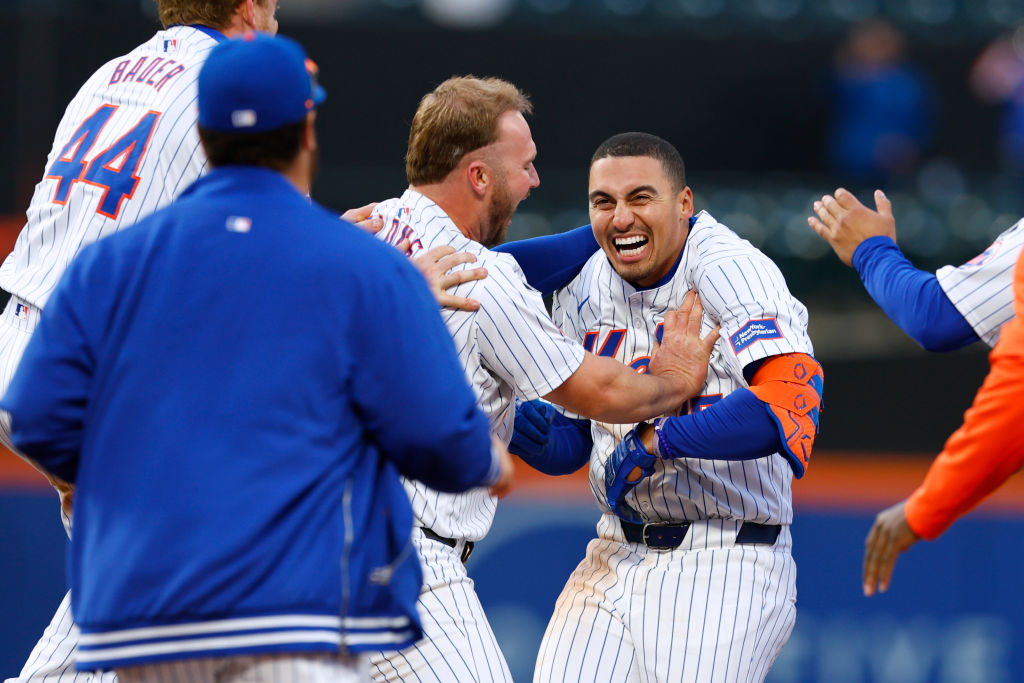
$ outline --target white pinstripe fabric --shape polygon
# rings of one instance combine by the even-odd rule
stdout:
[[[70,606],[70,593],[67,593],[40,639],[34,647],[21,671],[17,677],[9,679],[4,683],[114,683],[118,680],[114,672],[95,673],[75,671],[74,651],[79,639],[79,631],[72,618]]]
[[[377,237],[394,245],[408,236],[413,243],[413,253],[444,244],[477,256],[477,262],[466,267],[486,266],[488,277],[456,287],[455,294],[479,300],[482,308],[475,312],[441,310],[480,409],[489,417],[492,432],[507,444],[511,439],[517,395],[528,400],[541,397],[563,383],[583,363],[583,347],[565,337],[551,322],[539,293],[528,286],[515,258],[491,251],[465,237],[437,204],[411,189],[400,197],[380,203],[375,211],[385,222]],[[424,623],[425,639],[403,652],[374,658],[373,676],[379,681],[437,681],[452,682],[511,681],[510,673],[457,552],[441,543],[424,538],[417,530],[414,534],[424,567],[425,583],[418,604]],[[437,492],[418,482],[403,480],[418,524],[448,538],[478,541],[485,536],[493,520],[497,500],[483,488],[456,495]]]
[[[460,559],[462,544],[452,548],[440,542],[425,537],[419,529],[413,529],[413,540],[421,559],[424,572],[424,587],[416,604],[423,623],[425,638],[413,646],[401,651],[376,653],[371,656],[371,675],[375,682],[415,681],[423,683],[480,682],[512,682],[511,674],[474,589],[474,583]]]
[[[248,656],[188,659],[117,669],[118,679],[123,683],[366,683],[369,679],[367,657],[324,653],[312,653],[306,654],[286,653]]]
[[[557,602],[538,655],[534,682],[567,681],[636,682],[667,681],[761,681],[791,633],[795,618],[795,565],[790,550],[792,469],[779,453],[745,461],[682,458],[657,463],[655,472],[634,489],[630,502],[648,521],[675,522],[694,520],[680,548],[658,552],[626,541],[616,518],[608,513],[603,467],[617,444],[632,426],[593,423],[590,484],[600,507],[606,512],[598,524],[598,539],[589,543],[585,558],[571,576]],[[704,334],[717,322],[722,329],[701,395],[682,408],[687,413],[747,385],[742,368],[757,359],[788,352],[812,353],[805,307],[790,294],[780,271],[767,257],[703,211],[692,226],[673,277],[660,287],[638,291],[619,277],[602,252],[591,259],[576,280],[555,295],[554,317],[568,335],[581,341],[596,337],[593,351],[599,354],[605,340],[621,333],[613,357],[636,368],[638,359],[650,358],[657,344],[657,328],[668,310],[678,307],[688,290],[697,289],[705,308]],[[776,545],[735,545],[736,534],[743,521],[783,525]],[[762,331],[735,344],[750,329]]]
[[[161,31],[128,54],[115,58],[96,71],[69,104],[58,127],[43,175],[47,172],[83,121],[105,104],[117,107],[83,160],[87,162],[114,143],[151,110],[161,113],[136,173],[140,179],[131,198],[124,200],[115,220],[97,212],[104,189],[84,182],[74,182],[64,205],[53,203],[58,180],[44,177],[37,185],[27,212],[27,223],[18,236],[15,247],[0,266],[0,287],[15,295],[0,320],[0,379],[5,392],[38,319],[38,315],[71,260],[86,245],[130,225],[168,203],[203,172],[207,163],[196,132],[196,80],[200,67],[217,41],[199,30],[183,25]],[[17,678],[13,682],[80,683],[117,680],[111,672],[99,677],[74,671],[73,652],[79,636],[71,616],[68,594]],[[165,66],[172,58],[175,66],[186,67],[158,88],[143,81],[125,79],[111,85],[112,76],[121,63],[128,62],[125,72],[145,58],[143,65],[154,65],[158,57]],[[5,412],[0,418],[0,440],[10,448],[10,418]],[[30,305],[29,315],[19,319],[11,313],[18,302]],[[62,520],[70,536],[71,519],[62,509]],[[148,73],[157,74],[161,67],[157,65]]]
[[[598,538],[589,543],[585,558],[572,574],[557,601],[538,654],[534,683],[558,681],[633,683],[684,681],[688,683],[762,681],[792,630],[795,621],[796,573],[788,527],[784,527],[776,545],[734,545],[737,523],[720,520],[695,523],[681,547],[664,552],[625,542],[616,518],[606,513],[597,524]]]
[[[80,673],[75,670],[73,654],[80,635],[70,612],[70,593],[67,593],[40,639],[34,647],[17,677],[8,679],[5,683],[84,683],[93,682],[111,683],[117,679],[112,672],[100,677],[96,677],[90,673]],[[0,394],[5,391],[11,380],[29,339],[39,319],[39,310],[31,305],[26,317],[17,317],[16,310],[18,304],[27,305],[22,299],[13,296],[0,316]],[[10,415],[4,411],[0,411],[0,441],[13,450],[10,440]],[[66,532],[70,535],[71,519],[62,510],[61,514]]]
[[[998,236],[989,248],[979,256],[958,267],[944,266],[935,272],[940,285],[953,304],[982,340],[992,348],[998,341],[1002,325],[1013,317],[1013,293],[1012,280],[1014,267],[1024,244],[1024,218]]]
[[[118,107],[99,134],[83,161],[90,161],[131,129],[151,110],[160,114],[137,172],[139,180],[132,197],[123,202],[115,220],[96,211],[105,189],[85,182],[74,182],[64,205],[53,202],[58,180],[44,177],[37,185],[27,212],[27,222],[16,242],[15,248],[0,267],[0,287],[42,308],[67,265],[83,246],[128,226],[168,203],[203,172],[206,162],[196,131],[196,78],[206,56],[216,43],[214,39],[198,30],[187,26],[177,26],[158,33],[130,53],[110,61],[89,78],[69,104],[58,127],[46,164],[46,174],[83,121],[105,104]],[[127,79],[111,84],[112,76],[122,62],[138,63],[144,56],[151,64],[158,58],[186,67],[157,89],[152,85]]]
[[[469,312],[444,309],[441,313],[453,339],[468,380],[476,395],[479,408],[489,417],[492,432],[507,444],[512,439],[516,395],[527,400],[542,397],[563,383],[581,365],[584,354],[582,347],[564,336],[551,321],[539,293],[530,288],[513,256],[492,251],[465,237],[437,204],[411,189],[400,198],[379,203],[375,213],[385,220],[378,237],[394,245],[410,233],[414,239],[413,252],[449,244],[457,250],[475,254],[478,261],[463,267],[487,267],[488,275],[484,280],[463,284],[453,290],[456,295],[477,299],[482,304],[479,311]],[[485,536],[493,520],[497,501],[483,488],[460,494],[443,494],[416,482],[404,481],[418,523],[445,537],[478,541]]]
[[[721,397],[747,385],[742,373],[745,364],[772,355],[796,351],[814,353],[807,331],[807,309],[790,294],[783,277],[773,262],[707,213],[701,212],[687,239],[679,265],[671,281],[654,289],[638,290],[619,278],[602,252],[590,260],[576,280],[555,294],[553,316],[566,334],[582,342],[587,334],[597,332],[596,354],[612,329],[626,332],[614,357],[627,364],[651,355],[656,346],[656,329],[667,311],[678,307],[688,290],[697,289],[705,308],[702,335],[712,329],[712,320],[722,325],[721,338],[715,348],[701,398]],[[704,460],[684,458],[656,463],[656,471],[635,489],[630,502],[649,521],[678,521],[722,517],[774,524],[789,524],[792,520],[791,490],[792,470],[782,454],[745,461]],[[590,484],[601,509],[609,511],[604,488],[604,466],[613,449],[633,425],[614,425],[592,422],[594,445],[590,469]],[[735,353],[728,339],[753,320],[772,319],[782,336],[758,340]]]

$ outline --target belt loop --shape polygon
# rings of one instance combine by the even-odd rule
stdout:
[[[457,539],[444,537],[438,534],[431,529],[426,527],[420,527],[424,536],[430,539],[444,544],[453,549],[457,547],[459,540]],[[463,564],[466,564],[475,546],[474,542],[466,540],[460,555],[460,558]]]

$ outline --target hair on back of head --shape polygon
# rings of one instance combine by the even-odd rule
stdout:
[[[229,165],[254,166],[270,168],[283,173],[299,154],[306,119],[265,132],[250,133],[220,132],[198,125],[199,136],[207,153],[211,167],[219,167]]]
[[[602,142],[592,156],[591,165],[602,158],[613,157],[648,157],[656,159],[660,162],[667,177],[673,185],[673,192],[680,192],[686,185],[685,165],[679,152],[672,144],[655,135],[639,132],[627,132],[615,135]]]
[[[237,7],[244,0],[157,0],[159,17],[164,29],[174,25],[189,25],[196,24],[216,29],[226,28],[231,23],[231,17]],[[259,6],[264,6],[271,0],[253,0]]]
[[[505,113],[511,111],[527,114],[532,113],[532,105],[526,95],[511,83],[497,78],[478,78],[471,75],[449,78],[421,99],[411,126],[406,158],[407,179],[411,185],[441,182],[456,167],[466,154],[497,141],[499,119]]]

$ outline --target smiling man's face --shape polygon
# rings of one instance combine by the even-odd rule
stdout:
[[[589,213],[594,235],[616,271],[623,279],[638,287],[650,287],[670,272],[685,242],[693,209],[692,191],[687,187],[675,190],[660,161],[648,156],[601,157],[592,164],[589,179]]]

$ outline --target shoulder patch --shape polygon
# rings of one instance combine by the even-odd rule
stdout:
[[[772,339],[779,339],[783,337],[779,329],[775,318],[752,319],[729,338],[735,353],[739,353],[757,341]]]
[[[983,265],[989,261],[1000,252],[1002,245],[1002,239],[997,239],[994,243],[989,246],[986,250],[966,263],[965,265],[974,266],[978,266]]]

